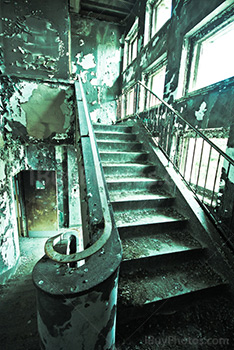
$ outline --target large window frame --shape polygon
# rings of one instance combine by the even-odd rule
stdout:
[[[159,98],[163,99],[164,95],[165,87],[165,81],[167,65],[167,55],[166,53],[161,56],[154,62],[148,67],[144,74],[144,78],[143,79],[148,88],[156,94]],[[142,104],[144,99],[144,102],[144,109],[152,108],[162,103],[161,102],[161,101],[150,93],[147,93],[147,94],[143,100],[141,97],[141,101],[140,106],[142,110],[143,105]],[[155,86],[155,82],[159,83],[159,87]]]
[[[138,52],[138,29],[139,19],[140,18],[136,17],[135,21],[125,38],[124,51],[124,56],[123,69],[124,71],[127,67],[129,65],[136,59]]]
[[[150,40],[164,25],[171,17],[172,13],[172,0],[148,0],[146,4],[145,26],[144,39],[144,45],[146,45]]]
[[[232,5],[224,10],[222,6],[211,14],[184,36],[184,40],[181,59],[178,88],[177,93],[177,99],[196,93],[202,89],[208,90],[212,89],[223,81],[230,80],[234,80],[234,67],[230,63],[229,70],[225,64],[223,66],[219,64],[220,57],[229,57],[227,52],[231,53],[231,58],[227,62],[234,59],[234,53],[231,41],[229,46],[221,48],[222,41],[225,42],[225,35],[230,34],[230,29],[234,39],[234,5],[232,1]],[[216,48],[217,55],[210,56],[212,52]],[[219,49],[217,49],[218,45],[218,40],[220,44]],[[207,62],[209,59],[209,65]],[[231,73],[228,75],[228,71]]]

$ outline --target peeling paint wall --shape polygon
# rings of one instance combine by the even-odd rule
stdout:
[[[3,73],[25,76],[55,78],[68,78],[69,74],[69,67],[68,38],[69,26],[68,3],[61,0],[52,2],[32,0],[31,1],[19,0],[17,1],[1,1],[0,24],[0,71]],[[4,49],[4,57],[3,54],[3,47]]]
[[[138,56],[127,68],[123,73],[123,88],[126,89],[138,79],[144,82],[144,77],[150,70],[151,65],[165,53],[167,57],[167,67],[164,92],[164,99],[173,105],[178,111],[182,111],[182,116],[194,125],[203,128],[228,127],[232,122],[234,111],[234,85],[229,82],[224,82],[212,89],[204,89],[198,92],[194,92],[187,97],[176,100],[177,96],[178,84],[182,51],[184,39],[184,36],[220,5],[226,1],[220,0],[215,0],[211,2],[199,0],[192,0],[188,1],[178,0],[174,0],[171,20],[170,20],[156,33],[144,48],[141,42],[138,46]],[[134,14],[139,16],[139,27],[138,41],[141,37],[144,32],[145,15],[144,11],[146,3],[146,0],[139,2],[138,7]],[[125,33],[127,33],[136,17],[132,16]],[[205,105],[205,109],[200,109]]]
[[[3,282],[13,273],[19,258],[19,247],[14,198],[13,193],[13,176],[24,170],[55,170],[57,174],[58,206],[59,212],[63,214],[59,216],[59,226],[64,227],[64,197],[69,195],[64,192],[67,188],[69,168],[64,175],[64,159],[62,155],[73,141],[73,136],[74,132],[73,127],[74,122],[73,99],[73,90],[70,85],[52,84],[45,84],[37,82],[31,82],[14,78],[1,77],[0,81],[1,85],[0,94],[0,113],[1,117],[0,124],[0,205],[0,282]],[[73,158],[73,162],[70,159],[71,164],[76,161],[75,153],[70,152],[70,158]],[[78,196],[74,194],[75,199]]]
[[[224,4],[232,3],[224,0],[205,1],[201,0],[173,0],[172,11],[172,17],[151,39],[143,48],[141,37],[144,32],[146,0],[144,0],[138,3],[137,8],[130,17],[125,33],[127,34],[133,23],[137,14],[139,16],[138,51],[138,56],[126,69],[122,74],[123,80],[123,89],[127,90],[135,81],[140,80],[145,82],[147,75],[152,69],[153,63],[165,54],[167,58],[167,64],[164,91],[164,99],[183,115],[182,116],[192,124],[200,129],[211,128],[218,128],[221,130],[230,130],[227,148],[227,153],[232,159],[234,156],[234,125],[233,121],[234,111],[234,82],[233,78],[228,79],[196,91],[190,92],[185,95],[182,94],[182,89],[179,84],[180,74],[186,75],[186,71],[187,63],[185,58],[184,66],[181,66],[181,59],[184,54],[184,42],[186,34],[196,27],[202,28],[204,24],[208,25],[207,29],[208,33],[211,29],[210,25],[211,21],[206,17],[212,14],[212,18],[216,18],[221,10],[217,11],[217,9],[221,4],[224,11]],[[221,217],[227,218],[227,222],[231,219],[234,202],[234,171],[231,167],[228,174],[227,166],[224,166],[223,173],[223,178],[220,185],[220,205]],[[219,70],[219,64],[213,68]],[[220,62],[220,65],[225,64],[225,62]],[[181,89],[181,95],[177,94]]]
[[[121,50],[120,38],[121,39],[120,27],[109,23],[82,18],[74,14],[71,19],[72,37],[72,57],[73,73],[74,77],[79,73],[84,84],[89,110],[93,121],[95,122],[99,121],[103,123],[111,123],[116,120],[116,100],[120,90],[119,76],[120,74]]]

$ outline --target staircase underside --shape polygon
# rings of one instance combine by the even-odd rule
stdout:
[[[199,238],[206,234],[205,229],[190,209],[188,202],[182,198],[172,178],[168,175],[159,159],[143,145],[148,136],[141,126],[135,127],[136,123],[131,124],[111,125],[94,125],[100,155],[117,227],[122,241],[123,255],[120,272],[118,304],[118,316],[122,323],[137,317],[146,317],[149,312],[159,313],[176,309],[185,303],[200,297],[208,296],[225,287],[226,283],[224,278],[219,275],[209,263],[208,254],[209,247]]]

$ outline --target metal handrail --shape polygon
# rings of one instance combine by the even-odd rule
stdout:
[[[181,176],[187,185],[192,191],[203,208],[208,213],[210,217],[227,241],[229,241],[227,234],[232,234],[234,227],[234,196],[229,194],[230,200],[226,200],[227,192],[230,187],[230,176],[234,171],[234,159],[227,154],[215,144],[205,135],[184,118],[170,105],[151,90],[141,81],[138,81],[129,88],[124,90],[120,96],[118,102],[118,122],[134,117],[140,120],[151,135],[156,143]],[[155,104],[151,106],[151,95],[156,99]],[[191,137],[186,137],[188,130],[191,133]],[[209,153],[204,153],[206,148]],[[188,156],[190,151],[191,158]],[[140,103],[144,103],[144,107]]]
[[[151,90],[140,81],[136,81],[138,82],[134,85],[135,87],[138,83],[153,95],[160,101],[170,110],[182,121],[187,125],[194,131],[203,139],[213,148],[219,153],[229,162],[234,166],[234,160],[231,158],[216,145],[211,141],[201,132],[185,119],[181,116],[179,112],[177,111],[170,105],[164,100],[159,97]]]
[[[112,232],[113,226],[107,195],[105,190],[105,186],[100,163],[99,158],[98,151],[96,145],[95,137],[90,116],[88,111],[87,104],[82,84],[80,77],[79,76],[79,81],[75,83],[76,97],[77,101],[78,113],[85,113],[85,121],[83,125],[80,125],[80,139],[85,138],[89,140],[91,149],[90,150],[92,155],[94,166],[93,170],[96,178],[96,189],[94,186],[93,191],[94,193],[98,193],[100,197],[100,202],[101,208],[98,208],[100,211],[97,219],[93,218],[95,223],[96,220],[97,226],[100,222],[103,218],[103,228],[99,228],[99,230],[102,230],[101,236],[90,246],[82,251],[78,252],[68,255],[62,254],[58,252],[54,249],[54,246],[59,240],[63,234],[59,234],[55,236],[48,239],[45,245],[45,251],[46,255],[53,260],[62,263],[69,263],[79,261],[88,258],[96,253],[101,250],[110,237]],[[84,215],[89,215],[89,210],[88,213],[84,213]],[[81,99],[79,99],[79,94],[81,94]]]

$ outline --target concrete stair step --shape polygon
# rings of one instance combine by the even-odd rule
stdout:
[[[157,167],[154,165],[147,164],[133,163],[115,163],[107,163],[103,162],[102,164],[105,175],[105,176],[122,177],[124,173],[124,176],[130,176],[134,177],[141,176],[153,178],[156,178],[157,171]]]
[[[176,198],[170,196],[153,194],[139,194],[133,195],[135,194],[127,192],[125,197],[120,198],[116,200],[112,201],[112,206],[115,212],[122,211],[135,210],[142,209],[146,210],[147,209],[153,209],[161,207],[171,206]]]
[[[186,218],[180,218],[182,219],[172,220],[167,220],[159,222],[150,222],[138,224],[131,223],[130,225],[127,223],[123,224],[123,222],[118,228],[119,233],[121,238],[122,239],[139,236],[144,236],[147,232],[147,235],[161,233],[165,233],[169,231],[175,230],[186,229],[190,221]]]
[[[146,177],[127,177],[125,176],[116,178],[110,177],[107,176],[106,179],[107,185],[110,192],[113,191],[123,191],[127,192],[128,191],[148,191],[148,193],[154,193],[160,186],[161,188],[164,183],[163,179],[160,178],[156,179],[157,178],[153,179]]]
[[[174,198],[170,196],[162,189],[160,187],[158,190],[153,193],[149,193],[145,191],[113,191],[109,193],[112,204],[112,206],[119,203],[123,203],[131,201],[131,202],[146,201],[154,201],[168,199]]]
[[[182,229],[173,231],[173,230],[160,233],[150,234],[146,231],[144,235],[134,236],[122,238],[123,254],[123,260],[121,264],[121,272],[129,272],[133,273],[138,271],[140,269],[146,269],[152,266],[160,267],[159,266],[165,267],[168,264],[172,264],[191,260],[196,258],[197,259],[202,258],[207,248],[201,246],[200,243],[191,236],[188,231]]]
[[[115,219],[116,225],[119,228],[128,226],[129,227],[134,226],[158,224],[162,224],[166,223],[166,224],[186,221],[188,219],[183,216],[173,207],[167,208],[145,209],[143,208],[134,210],[122,211],[118,211],[114,212]]]
[[[130,151],[128,152],[135,151],[141,151],[143,146],[141,142],[123,141],[102,140],[101,140],[98,140],[98,147],[100,151],[106,150],[107,151]]]
[[[160,233],[148,235],[134,237],[122,239],[123,255],[123,262],[126,261],[147,258],[154,256],[164,255],[168,254],[181,252],[193,250],[202,248],[199,242],[192,237],[188,231],[184,230],[178,231],[171,231],[164,233]]]
[[[197,260],[190,260],[190,261],[178,264],[174,264],[147,269],[140,269],[136,271],[128,273],[125,272],[120,274],[118,297],[119,301],[118,304],[119,310],[127,310],[132,307],[139,307],[142,309],[145,305],[161,303],[162,301],[164,303],[172,299],[174,305],[176,302],[176,298],[182,297],[192,293],[201,292],[225,284],[225,281],[216,273],[211,269],[205,261]]]
[[[120,131],[112,131],[114,132],[108,131],[95,131],[95,135],[97,140],[110,140],[115,141],[132,141],[132,142],[136,141],[137,137],[137,135],[135,134],[122,132]]]
[[[148,155],[149,156],[147,152],[132,152],[110,151],[101,151],[99,152],[101,160],[101,161],[106,162],[113,163],[121,163],[125,162],[129,163],[133,162],[134,164],[135,162],[142,163],[146,163],[148,159]]]
[[[99,131],[114,132],[131,133],[132,133],[132,126],[130,125],[113,125],[97,124],[93,124],[93,126],[94,130],[98,132]]]

